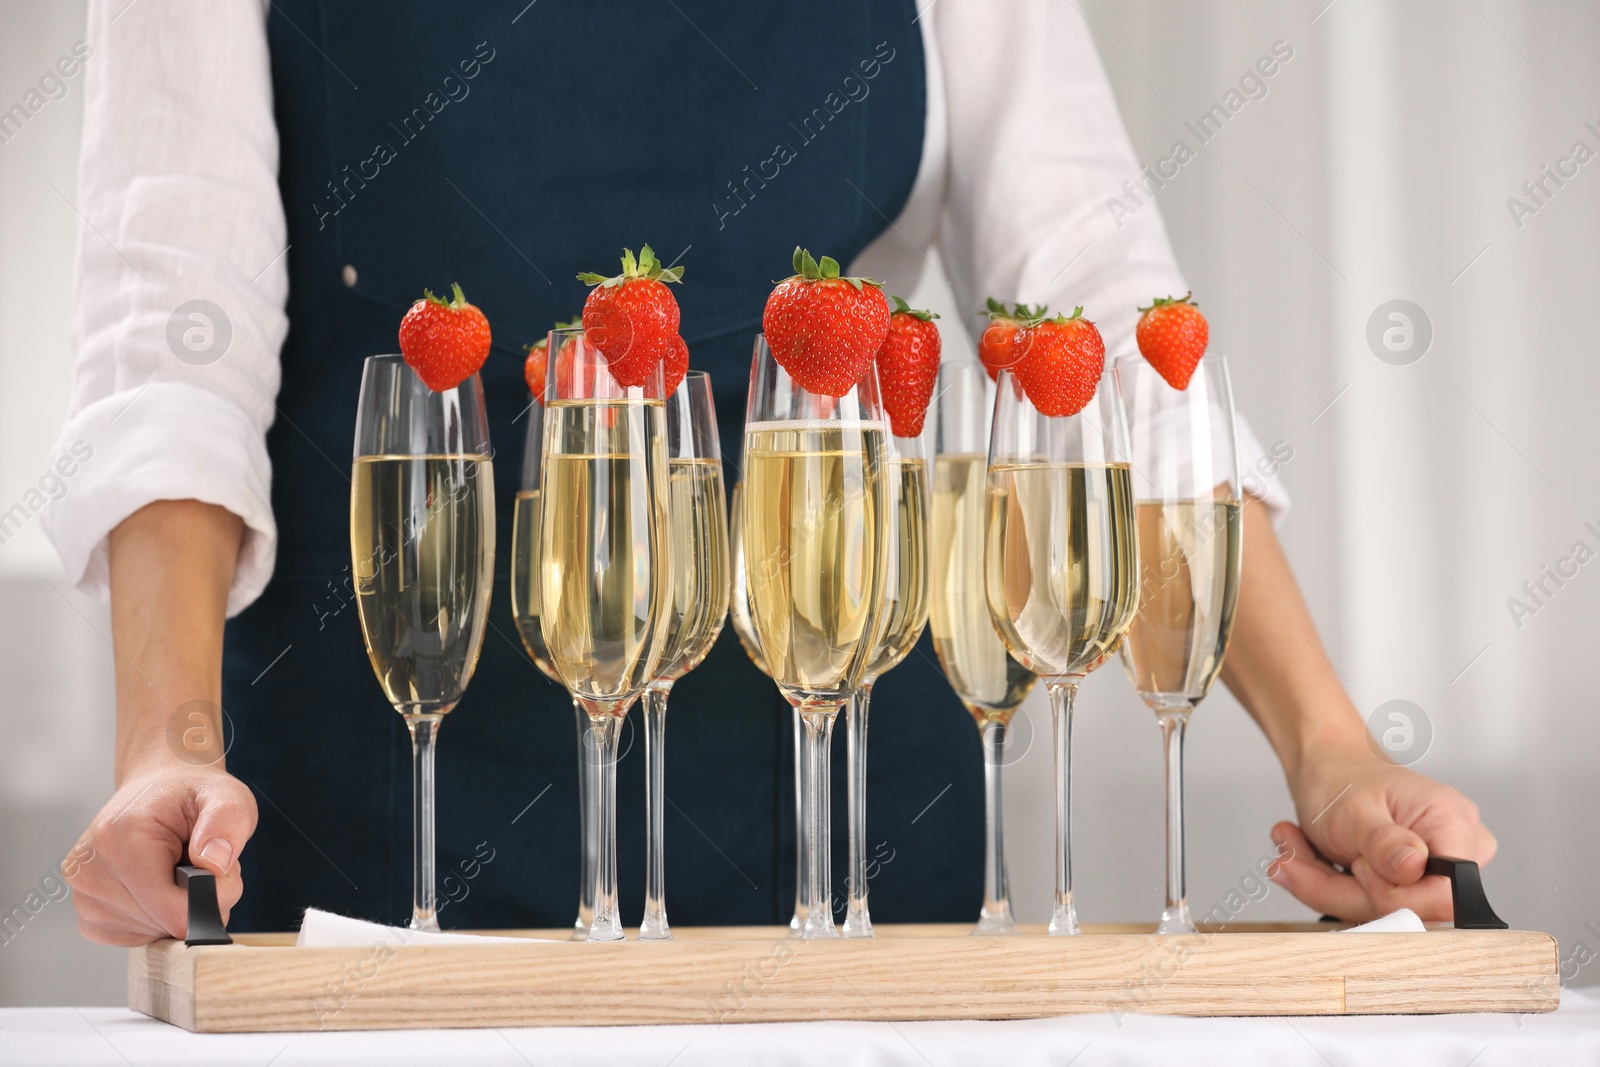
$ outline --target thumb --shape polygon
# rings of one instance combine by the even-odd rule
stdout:
[[[1387,807],[1369,808],[1362,817],[1369,824],[1360,832],[1361,854],[1372,872],[1393,885],[1409,885],[1418,881],[1424,873],[1428,852],[1428,845],[1417,833],[1395,822]]]
[[[220,882],[236,871],[239,854],[254,831],[257,821],[257,807],[252,791],[237,779],[226,775],[219,775],[198,788],[195,795],[197,814],[190,833],[189,852],[191,862],[213,873]]]

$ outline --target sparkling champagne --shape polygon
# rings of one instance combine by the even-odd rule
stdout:
[[[542,673],[560,685],[560,678],[550,658],[539,622],[540,605],[539,582],[540,491],[525,491],[518,492],[514,500],[513,537],[510,573],[511,601],[516,628],[527,653]]]
[[[743,484],[741,480],[733,489],[730,502],[729,539],[730,575],[729,614],[735,634],[747,655],[758,669],[771,676],[761,652],[750,610],[749,589],[744,562],[742,527],[742,506]]]
[[[1232,627],[1240,583],[1241,509],[1240,500],[1186,500],[1175,502],[1140,502],[1134,510],[1140,566],[1139,609],[1123,645],[1124,664],[1136,690],[1154,707],[1179,708],[1195,704],[1207,694],[1221,668]]]
[[[928,488],[926,464],[922,459],[895,459],[890,465],[892,505],[897,513],[897,540],[891,551],[891,564],[885,579],[885,610],[888,616],[874,655],[862,677],[869,684],[901,662],[920,637],[928,618]]]
[[[357,604],[365,642],[374,670],[388,698],[403,715],[442,715],[458,702],[476,667],[492,591],[494,548],[494,507],[492,463],[481,455],[363,456],[352,465],[351,542]]]
[[[1126,464],[1041,463],[999,464],[988,471],[985,570],[988,605],[1002,638],[1028,669],[1047,677],[1079,677],[1095,669],[1119,644],[1137,608],[1136,555],[1133,533],[1131,471]]]
[[[673,459],[669,463],[668,507],[672,558],[672,590],[665,637],[656,678],[677,680],[704,660],[721,629],[729,601],[727,526],[720,459]]]
[[[984,584],[984,512],[987,457],[982,454],[946,454],[935,458],[931,525],[930,620],[936,654],[953,689],[980,724],[989,720],[1008,721],[1034,684],[1036,676],[1011,655],[997,633],[987,606]]]
[[[859,684],[881,630],[885,571],[889,556],[883,515],[889,501],[884,430],[876,423],[758,423],[748,428],[743,508],[743,538],[753,620],[771,675],[792,701],[836,703]]]
[[[547,452],[542,472],[539,579],[541,632],[558,675],[578,699],[605,711],[626,705],[655,674],[672,592],[666,492],[665,405],[655,400],[561,400],[550,403],[546,415]]]

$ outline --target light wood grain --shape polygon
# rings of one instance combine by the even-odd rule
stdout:
[[[1008,1019],[1080,1013],[1222,1015],[1305,1015],[1553,1010],[1558,1000],[1556,944],[1547,934],[1518,931],[1434,931],[1404,934],[1336,934],[1317,924],[1236,924],[1226,932],[1180,937],[1155,937],[1146,926],[1087,927],[1085,937],[971,938],[965,926],[879,926],[875,941],[791,941],[785,927],[675,929],[673,942],[411,945],[377,948],[294,948],[291,935],[241,935],[237,945],[189,948],[169,940],[131,951],[129,977],[130,1006],[194,1031],[214,1032],[835,1020]],[[570,937],[570,930],[499,931],[533,937]]]

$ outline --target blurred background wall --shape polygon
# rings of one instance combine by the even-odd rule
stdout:
[[[1279,473],[1295,504],[1281,531],[1336,666],[1363,714],[1407,714],[1415,732],[1404,758],[1476,799],[1502,846],[1485,879],[1496,908],[1515,926],[1554,932],[1568,955],[1581,939],[1598,951],[1600,858],[1591,824],[1599,807],[1600,716],[1584,674],[1600,630],[1600,566],[1584,566],[1536,604],[1521,589],[1583,541],[1600,552],[1600,485],[1593,462],[1600,367],[1591,308],[1600,289],[1600,163],[1560,163],[1580,141],[1600,153],[1600,7],[1577,0],[1522,5],[1508,0],[1261,0],[1180,4],[1158,0],[1082,0],[1141,162],[1153,165],[1181,138],[1196,152],[1156,195],[1181,261],[1213,324],[1213,349],[1231,357],[1239,401],[1263,444],[1284,443],[1294,455]],[[67,587],[36,520],[0,547],[0,909],[19,903],[68,849],[110,791],[111,661],[106,612]],[[81,80],[0,145],[0,511],[37,484],[64,411],[70,380],[69,318]],[[1112,666],[1084,686],[1077,720],[1076,865],[1080,912],[1086,920],[1154,918],[1162,900],[1160,757],[1153,720]],[[1198,912],[1217,902],[1271,847],[1266,830],[1292,810],[1272,752],[1236,703],[1220,687],[1195,716],[1189,746],[1190,898]],[[82,943],[69,901],[50,904],[0,947],[0,1004],[116,1004],[124,1000],[123,952]],[[1050,769],[1042,742],[1019,759],[1007,784],[1013,895],[1022,919],[1047,919],[1051,886]],[[0,109],[17,101],[85,32],[82,0],[0,0]],[[1281,41],[1293,54],[1203,146],[1188,128]],[[1241,919],[1304,918],[1307,911],[1276,888]],[[947,323],[971,321],[928,276],[916,301],[943,306]],[[1381,342],[1395,300],[1413,332]],[[1043,742],[1049,714],[1037,695],[1026,709]],[[1512,596],[1537,610],[1513,618]],[[1575,980],[1600,982],[1592,963]],[[1567,170],[1559,187],[1543,166]]]

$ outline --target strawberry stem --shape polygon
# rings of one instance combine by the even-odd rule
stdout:
[[[592,272],[581,272],[576,277],[590,286],[601,285],[612,287],[618,286],[628,281],[638,279],[655,280],[667,283],[681,282],[685,267],[666,267],[662,265],[651,247],[647,244],[642,247],[637,259],[631,249],[625,248],[621,259],[622,273],[616,276],[608,277]]]
[[[890,296],[891,314],[906,314],[923,321],[929,321],[941,317],[937,314],[927,310],[911,308],[905,300],[898,296]]]
[[[1162,298],[1154,298],[1151,305],[1136,308],[1141,313],[1149,311],[1156,307],[1178,304],[1189,304],[1198,308],[1198,303],[1192,300],[1192,290],[1179,299],[1169,296]]]
[[[842,280],[859,291],[867,284],[881,289],[885,283],[868,277],[842,277],[839,263],[831,257],[823,256],[819,262],[804,248],[796,246],[791,261],[795,274],[790,276],[805,281]]]
[[[1058,325],[1073,321],[1087,321],[1083,315],[1083,306],[1076,306],[1071,316],[1059,314],[1051,318],[1046,318],[1041,314],[1046,310],[1042,304],[1039,309],[1041,313],[1039,317],[1025,320],[1024,324],[1031,326],[1047,322]]]
[[[459,284],[453,282],[451,287],[452,291],[452,298],[448,300],[435,294],[430,289],[424,288],[424,299],[429,303],[450,308],[455,311],[469,305]]]

